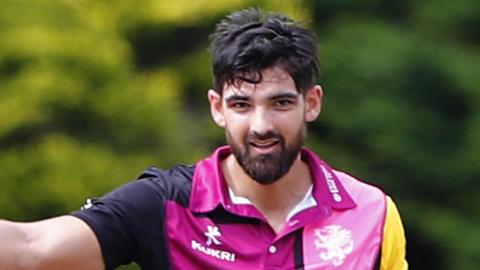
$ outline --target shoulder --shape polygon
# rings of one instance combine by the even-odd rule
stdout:
[[[107,270],[122,264],[127,264],[136,258],[143,257],[146,253],[150,253],[153,246],[164,246],[163,231],[166,202],[173,200],[181,204],[187,204],[191,187],[191,182],[194,166],[176,166],[168,170],[163,170],[152,167],[141,173],[137,180],[128,183],[97,199],[93,199],[79,211],[76,211],[70,214],[81,219],[91,228],[100,244]]]
[[[371,211],[375,209],[383,211],[383,224],[381,250],[381,260],[380,269],[399,269],[403,270],[409,268],[405,258],[405,246],[406,248],[405,234],[400,215],[396,206],[392,199],[379,188],[371,184],[365,182],[344,172],[338,171],[334,172],[342,184],[360,208],[367,208]]]
[[[192,180],[195,169],[195,165],[177,165],[167,170],[163,170],[156,167],[150,167],[141,173],[133,183],[137,183],[145,189],[152,189],[150,190],[167,200],[172,200],[185,202],[188,198],[191,191]]]
[[[363,202],[367,202],[371,201],[373,202],[377,202],[381,201],[386,208],[386,194],[378,187],[372,184],[363,181],[356,177],[344,172],[336,170],[332,170],[337,177],[350,196],[354,199],[357,204]]]
[[[120,213],[118,212],[129,213],[145,213],[147,216],[151,212],[156,212],[159,207],[162,208],[165,202],[169,200],[173,200],[187,205],[191,188],[192,176],[194,170],[194,166],[187,166],[179,165],[167,170],[163,170],[155,167],[151,167],[142,172],[138,178],[134,181],[129,182],[117,188],[100,198],[96,199],[89,199],[86,205],[81,209],[86,210],[94,210],[92,211],[80,211],[90,213],[98,211],[111,212]]]

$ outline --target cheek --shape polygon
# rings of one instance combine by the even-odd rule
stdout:
[[[225,126],[226,131],[228,132],[231,138],[238,142],[238,141],[242,141],[244,137],[248,134],[248,124],[247,120],[242,117],[227,115],[226,114],[225,121],[226,125]]]
[[[287,141],[295,140],[298,136],[298,135],[305,126],[305,117],[303,113],[296,113],[294,114],[293,114],[288,117],[282,117],[277,119],[277,123],[276,128],[278,132],[280,132],[284,136]]]
[[[290,130],[292,131],[303,125],[305,122],[305,114],[301,111],[296,111],[290,113],[278,116],[275,120],[277,128],[278,127],[282,127],[282,129]]]

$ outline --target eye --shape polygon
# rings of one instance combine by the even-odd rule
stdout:
[[[289,108],[290,106],[294,104],[294,102],[290,99],[279,99],[275,101],[275,105],[277,108],[284,109]]]
[[[237,101],[229,103],[229,107],[235,110],[236,111],[240,111],[240,112],[248,110],[250,108],[250,104],[248,102],[242,101]]]

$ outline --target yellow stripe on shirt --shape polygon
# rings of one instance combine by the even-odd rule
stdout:
[[[384,235],[382,245],[380,270],[404,270],[408,269],[408,264],[406,260],[406,243],[404,230],[400,216],[396,206],[392,199],[387,195],[387,209],[384,227]]]

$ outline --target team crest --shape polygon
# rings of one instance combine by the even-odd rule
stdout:
[[[336,267],[342,265],[349,254],[352,253],[354,244],[353,241],[351,231],[343,228],[339,225],[329,225],[321,228],[314,229],[314,233],[315,237],[314,243],[315,247],[318,251],[318,255],[323,262],[330,264]]]

